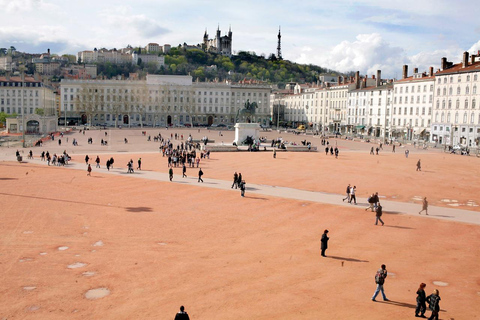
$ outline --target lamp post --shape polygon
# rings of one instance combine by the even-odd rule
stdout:
[[[22,99],[22,134],[23,148],[26,148],[25,133],[25,126],[24,109],[25,109],[24,104],[24,99],[25,75],[24,71],[23,70],[22,77],[22,93],[21,91]]]

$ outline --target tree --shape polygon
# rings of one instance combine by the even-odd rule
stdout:
[[[35,108],[35,114],[42,116],[44,116],[45,112],[46,111],[42,108]]]
[[[1,56],[5,56],[7,53],[7,48],[0,48],[0,54]]]

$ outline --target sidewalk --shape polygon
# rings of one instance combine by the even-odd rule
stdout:
[[[381,200],[385,214],[406,214],[429,219],[438,219],[480,225],[480,213],[473,211],[453,208],[449,208],[434,206],[429,206],[429,215],[418,215],[418,211],[421,210],[421,204],[400,202],[385,200]],[[342,201],[345,195],[309,191],[298,189],[258,184],[249,184],[247,180],[246,197],[252,194],[276,197],[334,205],[346,207],[356,206]],[[100,169],[95,169],[95,164],[92,164],[93,174],[97,173],[127,176],[133,178],[138,178],[173,183],[179,182],[200,187],[205,187],[238,192],[240,195],[240,191],[231,188],[231,181],[203,178],[205,183],[197,183],[198,177],[181,178],[180,168],[176,169],[178,173],[174,176],[173,182],[169,182],[168,173],[164,173],[149,171],[136,171],[132,174],[126,174],[126,168],[115,168],[108,171],[104,166]],[[77,162],[70,162],[65,168],[86,171],[86,164]],[[358,210],[363,210],[368,206],[366,198],[357,198]],[[46,165],[46,162],[35,159],[32,160],[23,158],[26,162]]]

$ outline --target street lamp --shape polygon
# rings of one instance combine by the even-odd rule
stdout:
[[[25,128],[24,107],[24,99],[25,75],[24,71],[23,70],[22,77],[22,93],[21,91],[22,99],[22,134],[23,148],[26,148],[25,133]]]

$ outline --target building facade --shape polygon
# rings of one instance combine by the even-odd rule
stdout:
[[[0,112],[4,112],[9,115],[14,115],[18,117],[8,119],[7,128],[12,134],[24,131],[28,134],[37,134],[55,131],[57,122],[55,104],[55,94],[53,88],[44,85],[40,80],[33,77],[11,77],[7,76],[5,77],[0,77]]]
[[[256,116],[252,120],[259,123],[266,124],[270,117],[269,103],[271,88],[265,85],[252,85],[225,83],[214,83],[192,82],[192,76],[175,76],[147,75],[146,80],[72,80],[62,79],[61,86],[62,111],[66,112],[67,123],[72,123],[115,126],[156,126],[189,125],[234,124],[238,110],[242,109],[247,101],[257,103]]]

